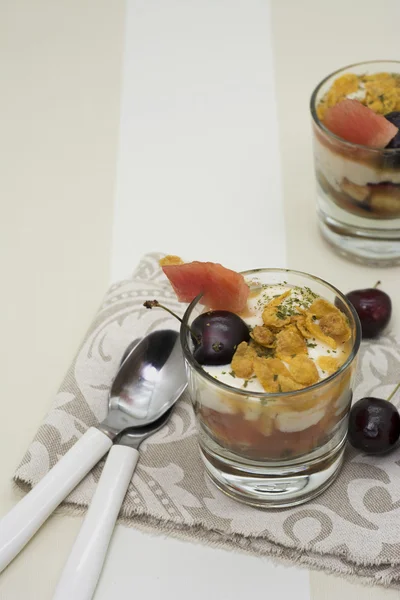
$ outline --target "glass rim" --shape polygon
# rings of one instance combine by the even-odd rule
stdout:
[[[183,354],[185,359],[196,372],[208,382],[221,389],[231,393],[235,393],[247,398],[251,397],[265,399],[289,398],[317,390],[333,381],[347,369],[356,357],[361,344],[361,324],[357,313],[351,303],[341,291],[321,278],[302,271],[282,268],[259,268],[239,272],[244,276],[254,275],[261,272],[282,273],[290,273],[308,278],[318,282],[328,288],[337,295],[349,310],[353,318],[355,329],[355,339],[350,353],[346,360],[336,372],[324,379],[310,386],[294,391],[269,393],[265,392],[250,391],[232,386],[220,381],[216,381],[194,358],[188,344],[188,320],[194,309],[198,304],[203,294],[199,294],[188,306],[183,316],[180,331],[180,338]]]
[[[367,146],[363,144],[359,144],[347,141],[330,131],[319,118],[316,111],[316,97],[321,87],[332,77],[352,68],[364,65],[377,64],[387,62],[399,64],[399,72],[400,70],[400,60],[389,60],[379,59],[381,60],[364,61],[347,65],[332,72],[320,81],[312,93],[310,100],[310,111],[315,124],[329,137],[336,141],[337,141],[350,148],[366,150],[372,153],[395,155],[400,153],[400,148],[375,148]]]

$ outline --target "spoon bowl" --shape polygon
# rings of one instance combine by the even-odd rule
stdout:
[[[142,339],[132,343],[132,347],[123,360],[116,376],[112,384],[109,396],[109,411],[105,420],[99,425],[99,429],[113,439],[122,431],[128,428],[139,427],[150,424],[158,419],[173,405],[183,392],[187,384],[186,376],[179,339],[178,332],[171,330],[159,330],[151,333]]]

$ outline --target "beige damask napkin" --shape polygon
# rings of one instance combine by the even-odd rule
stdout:
[[[358,578],[367,583],[400,586],[400,451],[383,458],[367,457],[348,448],[345,464],[339,478],[324,494],[307,504],[291,509],[264,511],[242,505],[223,495],[206,477],[198,452],[194,416],[189,399],[186,395],[178,404],[169,425],[141,446],[141,458],[123,505],[121,516],[129,525],[182,536],[206,543],[239,549]],[[36,435],[15,475],[16,484],[25,489],[36,484],[89,426],[95,425],[106,416],[108,391],[124,350],[133,339],[157,328],[176,327],[176,322],[163,311],[149,311],[142,307],[144,300],[158,298],[178,312],[183,312],[158,266],[159,255],[151,254],[144,257],[131,279],[117,283],[110,288],[56,396],[49,412]],[[400,340],[392,334],[362,347],[355,399],[367,395],[387,396],[399,379]],[[64,505],[72,512],[82,512],[90,502],[102,469],[101,462],[69,496]]]

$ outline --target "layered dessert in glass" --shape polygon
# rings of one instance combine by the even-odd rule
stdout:
[[[247,326],[242,341],[235,346],[233,357],[228,364],[198,364],[192,327],[199,315],[210,316],[210,326],[215,315],[195,299],[186,311],[181,330],[181,339],[188,372],[189,389],[198,421],[200,450],[207,472],[216,485],[226,493],[244,502],[263,507],[279,507],[302,503],[324,490],[335,478],[342,462],[357,354],[360,342],[360,325],[354,309],[342,294],[323,280],[301,272],[273,269],[260,269],[242,273],[250,290],[246,306],[238,315]],[[216,355],[223,349],[216,344]]]
[[[330,75],[319,84],[312,95],[311,104],[315,165],[317,184],[317,206],[321,231],[326,240],[340,252],[354,259],[371,264],[390,265],[400,262],[400,63],[395,61],[374,61],[349,66]]]

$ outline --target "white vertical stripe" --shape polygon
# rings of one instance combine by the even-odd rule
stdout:
[[[127,4],[126,36],[112,259],[112,278],[127,276],[144,251],[160,250],[182,255],[188,260],[214,260],[237,269],[265,266],[285,266],[285,242],[271,37],[269,1],[262,0],[131,0]]]
[[[285,266],[285,242],[271,37],[269,0],[128,0],[118,167],[113,238],[112,277],[116,279],[128,275],[144,252],[158,250],[179,254],[190,260],[215,260],[237,269],[261,266]],[[251,590],[257,595],[273,595],[300,600],[309,600],[308,571],[294,568],[275,567],[270,561],[167,538],[155,538],[131,529],[118,527],[95,598],[101,600],[132,590],[136,597],[143,595],[150,600],[186,600],[188,592],[192,600],[207,597],[240,600]]]

